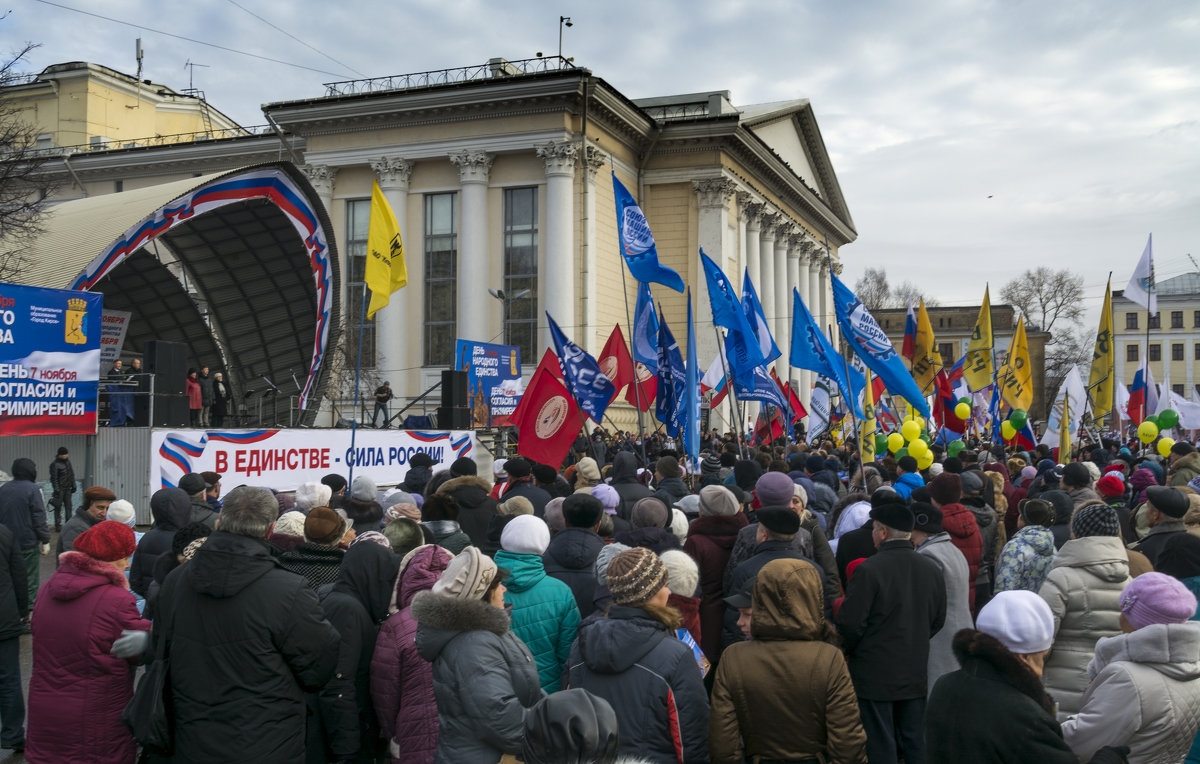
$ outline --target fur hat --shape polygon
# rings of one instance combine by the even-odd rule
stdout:
[[[280,516],[276,521],[272,530],[272,534],[286,535],[290,536],[303,537],[305,528],[306,517],[301,511],[289,511]]]
[[[462,552],[453,558],[432,588],[433,593],[461,600],[478,600],[487,592],[495,577],[497,570],[496,564],[475,546],[467,546]]]
[[[913,512],[899,495],[894,492],[877,491],[872,497],[872,508],[869,515],[871,519],[895,530],[902,531],[912,531],[914,527],[915,517]]]
[[[533,515],[535,511],[533,506],[529,499],[523,496],[517,495],[513,495],[497,505],[497,514],[509,516],[524,516]]]
[[[686,542],[689,526],[688,516],[678,506],[670,509],[671,515],[670,522],[668,529],[678,540],[681,546]]]
[[[945,472],[932,480],[927,486],[932,500],[940,505],[945,505],[959,502],[963,493],[960,475],[952,472]]]
[[[563,515],[563,505],[565,501],[565,497],[554,497],[546,504],[544,512],[544,520],[552,531],[557,532],[565,529],[565,521]]]
[[[74,549],[94,559],[105,562],[112,562],[130,557],[136,549],[136,541],[132,528],[121,522],[105,520],[97,523],[74,539]]]
[[[336,544],[345,535],[347,527],[346,520],[333,510],[327,507],[316,507],[311,510],[305,519],[303,532],[307,542],[326,545]]]
[[[476,462],[468,457],[461,457],[452,462],[450,468],[450,472],[453,477],[470,476],[476,476],[478,469]]]
[[[501,546],[503,550],[515,554],[528,554],[540,556],[545,553],[550,541],[550,532],[548,527],[542,519],[529,514],[516,516],[504,526],[501,536]]]
[[[1014,654],[1032,654],[1044,652],[1050,648],[1054,639],[1054,616],[1045,600],[1035,592],[1024,590],[999,591],[981,610],[977,620],[978,630],[996,639]]]
[[[504,468],[510,478],[521,478],[529,476],[532,470],[532,466],[530,462],[523,457],[515,457],[506,461]]]
[[[1121,594],[1120,609],[1125,618],[1136,630],[1155,624],[1177,624],[1187,622],[1197,611],[1197,599],[1183,583],[1171,576],[1162,573],[1148,572],[1133,579]]]
[[[320,506],[328,506],[332,493],[332,489],[328,484],[313,482],[305,482],[296,489],[294,497],[294,506],[303,513]]]
[[[699,493],[699,516],[732,516],[738,513],[740,506],[731,491],[723,486],[710,485],[702,488]]]
[[[377,495],[377,487],[375,481],[368,476],[360,474],[354,477],[351,489],[351,495],[352,499],[360,501],[369,502],[376,501]]]
[[[937,534],[943,532],[943,512],[932,504],[921,502],[914,502],[911,508],[914,515],[914,530],[920,531],[931,534]]]
[[[659,556],[667,570],[670,583],[669,587],[673,593],[685,597],[694,597],[699,583],[699,570],[697,564],[690,555],[680,550],[669,550],[662,552]]]
[[[795,483],[785,473],[773,472],[767,472],[757,479],[754,490],[761,506],[766,507],[789,507],[794,494]]]
[[[800,527],[800,518],[791,508],[782,506],[770,506],[759,509],[756,516],[759,524],[771,532],[787,535],[793,535],[797,533]]]
[[[113,501],[108,508],[105,519],[123,523],[131,527],[136,524],[135,511],[134,507],[129,501],[121,499]]]
[[[1021,500],[1018,506],[1018,513],[1027,526],[1034,525],[1049,527],[1053,525],[1056,517],[1055,505],[1046,499],[1037,498]]]
[[[607,582],[614,604],[628,606],[643,604],[656,595],[659,590],[668,585],[668,573],[666,567],[655,553],[643,547],[638,547],[621,552],[607,566]]]

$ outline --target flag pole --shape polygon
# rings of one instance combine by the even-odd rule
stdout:
[[[860,427],[854,411],[854,405],[858,402],[854,401],[847,401],[847,413],[851,420],[855,434],[856,443],[860,457],[860,469],[866,465],[861,465],[861,458],[862,448]],[[842,358],[845,376],[849,387],[850,373],[847,359],[843,353]],[[833,345],[832,325],[827,325],[827,332],[829,336],[831,345]],[[864,386],[864,394],[867,392]],[[865,375],[864,382],[867,382]]]
[[[645,431],[642,417],[643,411],[641,407],[641,385],[637,371],[638,363],[630,347],[630,359],[633,364],[635,400],[635,406],[637,417],[639,439],[641,443],[642,466],[647,468],[648,464],[645,446]],[[627,324],[631,343],[636,343],[636,337],[634,333],[628,298],[627,281],[625,273],[626,268],[623,262],[620,267]]]
[[[352,432],[350,452],[351,456],[349,467],[349,474],[346,485],[351,485],[353,481],[355,464],[357,456],[355,449],[360,389],[359,391],[361,368],[362,345],[365,323],[365,317],[367,306],[367,298],[368,288],[364,283],[360,314],[360,322],[357,351],[356,368],[354,391],[354,407],[355,415],[352,421]]]
[[[734,415],[734,432],[738,442],[738,454],[744,458],[744,454],[741,433],[741,409],[728,363],[724,348],[724,343],[718,327],[714,321],[713,327],[724,372],[729,390],[728,394],[731,398],[731,405]]]

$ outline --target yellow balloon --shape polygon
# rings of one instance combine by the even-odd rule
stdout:
[[[894,454],[904,446],[904,439],[901,434],[892,432],[894,433],[889,434],[887,439],[888,445],[888,450]]]
[[[933,452],[927,449],[921,456],[917,457],[916,456],[919,469],[924,470],[929,468],[934,463],[934,457]]]
[[[929,446],[922,440],[918,438],[909,443],[908,448],[910,455],[919,460],[924,455],[930,451]]]
[[[958,403],[955,408],[955,415],[961,420],[967,420],[971,413],[971,406],[965,403]]]
[[[1157,448],[1159,455],[1166,459],[1169,456],[1171,449],[1175,443],[1175,440],[1171,438],[1161,438],[1157,444]]]
[[[909,420],[904,423],[901,429],[902,436],[905,441],[911,442],[920,438],[921,428],[917,422],[912,420]]]
[[[1001,423],[1001,433],[1005,441],[1011,440],[1016,434],[1016,429],[1007,419]]]
[[[915,420],[921,430],[924,431],[926,428],[926,421],[923,417],[919,416],[915,416]]]
[[[1144,444],[1149,444],[1158,436],[1159,430],[1157,426],[1152,422],[1144,421],[1139,426],[1137,432],[1140,441]]]

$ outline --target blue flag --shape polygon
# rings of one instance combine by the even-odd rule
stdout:
[[[751,326],[731,284],[719,266],[700,249],[701,264],[704,268],[714,323],[729,330],[726,337],[726,359],[731,375],[740,379],[747,385],[751,384],[754,367],[762,365],[765,360]]]
[[[658,361],[659,323],[648,284],[640,281],[639,285],[634,316],[634,326],[631,333],[632,353],[634,360],[642,364],[653,374],[658,374]]]
[[[552,337],[566,384],[582,410],[596,422],[600,422],[607,407],[616,394],[615,387],[599,368],[597,361],[565,336],[550,314],[546,312]]]
[[[860,420],[864,417],[861,407],[849,382],[845,361],[832,345],[828,338],[816,323],[799,294],[798,290],[793,288],[793,320],[789,364],[794,367],[811,370],[835,381],[843,399],[851,401],[855,417]]]
[[[771,334],[760,302],[753,284],[750,279],[748,269],[746,269],[743,282],[742,299],[742,305],[745,316],[757,340],[763,359],[763,363],[769,363],[781,356],[781,352],[775,343]]]
[[[665,424],[668,435],[672,437],[678,437],[684,413],[680,401],[686,382],[686,371],[678,345],[665,321],[660,322],[658,348],[658,375],[656,401],[656,418]]]
[[[885,333],[858,298],[835,276],[831,276],[834,304],[838,322],[847,343],[871,370],[884,381],[884,385],[893,396],[900,395],[924,417],[929,418],[930,412],[925,397]]]
[[[690,290],[688,292],[688,318],[687,333],[688,355],[685,386],[682,400],[686,408],[683,439],[685,452],[692,467],[699,464],[701,414],[699,384],[699,366]]]
[[[752,400],[770,404],[778,407],[786,412],[790,412],[789,404],[782,392],[772,379],[764,367],[760,366],[754,369],[753,386],[744,386],[735,381],[734,393],[739,400]]]
[[[647,221],[640,207],[629,192],[612,173],[619,238],[622,254],[631,274],[640,282],[661,284],[678,292],[684,292],[684,281],[677,272],[659,263],[655,241]]]

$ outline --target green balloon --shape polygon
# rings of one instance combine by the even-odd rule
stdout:
[[[928,432],[921,433],[920,439],[923,440],[926,444],[931,445],[932,443],[932,439]]]
[[[881,454],[887,451],[887,437],[882,434],[877,434],[875,437],[875,451],[877,454]]]
[[[1028,419],[1027,411],[1023,409],[1015,409],[1010,413],[1009,420],[1015,429],[1019,430],[1024,427]]]
[[[1159,430],[1164,429],[1161,423],[1158,415],[1151,415],[1146,417],[1144,421],[1153,423]]]
[[[1162,429],[1170,429],[1176,426],[1179,420],[1178,413],[1172,409],[1167,409],[1157,414],[1158,426]]]
[[[898,460],[904,457],[909,455],[907,447],[899,449],[894,456],[896,460]]]
[[[965,448],[965,444],[962,439],[952,441],[948,444],[947,451],[950,456],[955,457]]]
[[[965,404],[972,407],[972,401],[971,397],[967,396],[963,396],[956,402],[960,404]]]

